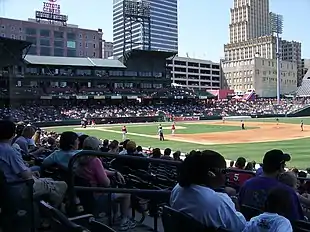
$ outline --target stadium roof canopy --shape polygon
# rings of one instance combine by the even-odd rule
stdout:
[[[0,67],[3,68],[1,67],[16,65],[20,62],[22,62],[23,55],[25,54],[24,50],[28,48],[29,49],[31,45],[31,43],[25,41],[12,39],[1,37],[0,38]]]
[[[156,57],[164,59],[166,59],[174,56],[178,53],[174,52],[164,51],[151,50],[147,50],[133,49],[134,50],[127,51],[124,56],[119,59],[123,61],[123,63],[127,64],[126,63],[128,60],[138,56],[141,57]]]
[[[28,64],[37,65],[61,66],[70,66],[89,67],[110,68],[121,68],[125,69],[126,67],[125,65],[118,60],[106,59],[93,58],[85,57],[60,57],[50,56],[46,56],[26,55],[25,60]]]

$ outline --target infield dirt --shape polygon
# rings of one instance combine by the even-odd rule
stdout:
[[[217,125],[240,126],[240,131],[214,132],[208,133],[188,134],[184,134],[166,135],[165,138],[177,141],[179,140],[196,143],[217,144],[247,143],[263,142],[280,141],[288,140],[305,138],[306,137],[310,137],[310,128],[308,131],[306,125],[303,132],[299,124],[293,124],[279,123],[279,126],[275,123],[261,122],[245,122],[245,128],[250,127],[256,127],[253,129],[249,129],[241,130],[241,122],[232,122],[226,121],[225,123],[221,122],[207,122],[203,124],[210,125]],[[199,122],[200,125],[204,123]]]

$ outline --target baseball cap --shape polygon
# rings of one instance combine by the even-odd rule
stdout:
[[[285,153],[282,150],[274,149],[265,153],[263,160],[263,166],[268,166],[268,167],[276,170],[277,169],[281,166],[280,165],[291,160],[291,156],[289,154]]]

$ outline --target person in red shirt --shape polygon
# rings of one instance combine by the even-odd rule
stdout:
[[[173,136],[175,133],[175,128],[176,130],[175,123],[173,123],[171,128],[171,132]]]
[[[95,120],[92,120],[92,124],[91,124],[93,128],[95,125]]]
[[[250,172],[241,172],[243,171],[238,172],[238,170],[244,170],[246,163],[246,159],[243,157],[239,157],[236,162],[235,165],[235,167],[229,168],[234,171],[229,171],[228,174],[228,183],[233,187],[238,189],[242,186],[244,182],[251,178],[255,176],[254,172],[248,171]]]
[[[122,127],[122,136],[124,142],[127,138],[126,139],[127,129],[125,125]]]

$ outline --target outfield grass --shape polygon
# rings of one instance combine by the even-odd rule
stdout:
[[[226,159],[230,159],[234,160],[240,156],[242,156],[250,160],[254,160],[261,163],[263,155],[266,151],[275,148],[284,150],[292,155],[292,160],[289,164],[290,167],[306,168],[310,167],[310,151],[309,146],[310,138],[283,141],[271,142],[250,143],[236,144],[208,145],[201,145],[188,142],[166,141],[159,141],[158,139],[145,136],[148,135],[156,135],[159,123],[149,123],[144,125],[128,125],[128,129],[129,133],[135,133],[141,135],[128,135],[129,139],[134,140],[138,144],[145,147],[158,147],[164,149],[169,147],[173,150],[179,150],[183,152],[188,152],[194,149],[212,149],[217,151],[224,155]],[[177,130],[177,133],[184,134],[188,134],[203,133],[225,131],[240,130],[240,127],[233,126],[197,124],[177,123],[177,126],[187,127],[184,129]],[[122,135],[120,134],[121,126],[115,125],[110,125],[105,128],[110,131],[90,130],[80,130],[75,127],[63,127],[53,128],[54,131],[61,132],[71,130],[79,131],[104,139],[111,139],[122,140]],[[280,123],[290,123],[299,124],[302,119],[307,129],[307,123],[310,128],[310,118],[280,118]],[[250,120],[252,121],[275,122],[274,118],[269,119],[260,119]],[[164,123],[161,125],[170,127],[172,123],[166,124]]]

